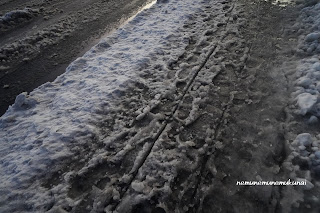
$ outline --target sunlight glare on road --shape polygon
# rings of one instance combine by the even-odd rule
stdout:
[[[127,20],[126,23],[131,21],[132,20],[141,12],[152,7],[155,3],[156,5],[157,0],[153,0],[153,1],[149,3],[143,7],[134,15]]]
[[[288,5],[292,3],[292,0],[276,0],[272,3],[275,5],[277,5],[282,7],[286,7]]]

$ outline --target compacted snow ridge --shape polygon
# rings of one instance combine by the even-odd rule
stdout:
[[[14,27],[18,25],[21,25],[21,23],[29,21],[36,16],[39,12],[39,10],[37,9],[26,8],[22,10],[17,10],[11,11],[7,13],[2,16],[0,16],[0,32],[3,31],[5,31]]]
[[[162,125],[159,121],[163,120],[166,115],[154,114],[150,112],[156,108],[161,99],[182,99],[178,94],[174,94],[178,86],[190,80],[213,48],[207,40],[215,29],[205,31],[207,24],[203,19],[210,20],[215,27],[224,25],[227,20],[224,13],[228,8],[223,1],[184,1],[172,0],[170,1],[160,1],[155,5],[137,16],[124,27],[102,41],[68,67],[65,74],[58,77],[54,82],[44,84],[30,93],[23,93],[18,96],[15,102],[1,118],[0,123],[1,130],[0,135],[1,140],[0,189],[1,194],[0,207],[1,212],[29,212],[49,210],[56,211],[68,208],[76,208],[86,196],[85,192],[98,193],[93,198],[93,212],[108,204],[108,198],[117,201],[122,196],[112,184],[121,178],[124,183],[131,179],[130,172],[126,175],[126,171],[118,171],[114,178],[110,174],[106,192],[96,187],[99,183],[86,186],[86,181],[91,182],[85,174],[107,160],[105,167],[113,167],[127,157],[129,152],[134,149],[132,157],[135,161],[132,170],[137,170],[136,166],[150,148],[149,140],[153,141]],[[188,62],[180,65],[181,70],[190,69],[191,73],[181,72],[181,75],[170,76],[170,68],[183,53],[192,39],[203,37],[197,44],[196,56],[191,55]],[[136,123],[147,119],[152,119],[147,128],[140,128]],[[78,178],[83,178],[83,187],[71,185]],[[128,137],[132,137],[124,144],[114,142]],[[106,194],[103,201],[98,201],[101,193]],[[209,13],[215,12],[215,19],[210,19]],[[195,115],[190,115],[187,122],[191,123]],[[194,101],[195,112],[200,101]],[[144,187],[133,182],[136,189]],[[141,146],[141,150],[135,151],[137,146]],[[131,128],[128,123],[139,127]],[[116,123],[107,123],[112,119]]]

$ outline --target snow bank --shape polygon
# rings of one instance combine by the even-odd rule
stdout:
[[[307,3],[313,6],[303,8],[296,24],[292,27],[300,35],[297,53],[302,58],[298,63],[296,71],[296,80],[294,83],[294,92],[292,93],[292,97],[296,104],[296,113],[307,120],[307,124],[312,125],[318,124],[320,115],[320,60],[319,56],[320,50],[320,3],[316,4]],[[310,128],[310,132],[297,135],[293,142],[288,146],[291,150],[286,162],[283,165],[289,172],[292,179],[299,177],[307,179],[309,181],[314,181],[313,177],[320,177],[320,162],[319,158],[320,140],[320,135]],[[303,190],[311,190],[314,186],[311,184]]]
[[[297,79],[295,83],[296,87],[293,97],[296,99],[298,107],[300,108],[300,114],[315,118],[311,116],[320,117],[320,101],[319,97],[320,87],[320,60],[318,56],[320,52],[320,3],[313,6],[304,8],[301,13],[300,21],[294,28],[300,31],[301,34],[299,47],[298,52],[300,55],[305,56],[301,61],[297,69]]]
[[[145,80],[139,78],[139,71],[155,65],[157,58],[161,56],[161,62],[158,66],[165,67],[182,53],[189,41],[181,29],[186,20],[201,7],[201,0],[183,0],[164,1],[141,13],[125,26],[109,37],[103,40],[84,55],[69,66],[64,74],[60,76],[53,82],[42,85],[29,94],[25,93],[19,95],[14,103],[0,119],[0,212],[28,212],[43,211],[51,208],[53,200],[58,198],[51,193],[67,193],[61,184],[49,192],[38,179],[49,176],[58,171],[62,160],[71,158],[81,163],[89,158],[88,153],[82,152],[97,141],[103,141],[97,127],[101,121],[101,112],[107,108],[108,112],[113,110],[113,95],[125,90],[133,82],[139,82],[143,86]],[[150,96],[155,96],[168,90],[169,84],[163,81],[166,70],[159,72],[155,69],[151,74],[157,76]],[[123,127],[115,125],[114,136]],[[69,178],[70,174],[66,174],[65,179]],[[148,109],[142,112],[147,113]]]

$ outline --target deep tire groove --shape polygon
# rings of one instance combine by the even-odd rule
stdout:
[[[234,96],[233,92],[232,94],[231,92],[229,101],[226,103],[222,111],[221,118],[220,116],[219,121],[214,131],[214,133],[213,142],[217,141],[221,128],[222,130],[223,123],[225,119],[225,115],[226,113],[230,108],[233,102]],[[192,197],[195,198],[198,192],[199,186],[201,186],[204,180],[204,176],[206,172],[206,166],[211,156],[205,155],[202,160],[201,163],[202,161],[200,172],[200,176],[196,184]],[[198,209],[202,206],[197,206],[197,204],[193,202],[194,206],[195,206],[196,212],[200,212],[201,209]],[[239,74],[240,73],[244,70],[245,66],[241,66],[241,69],[239,70]],[[251,49],[251,45],[249,43],[249,48],[247,53],[250,53]],[[247,57],[243,62],[245,65],[248,59]],[[218,158],[219,152],[214,156]],[[238,77],[236,74],[236,73],[234,74]]]

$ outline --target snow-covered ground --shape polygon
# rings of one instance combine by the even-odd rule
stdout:
[[[295,113],[302,115],[307,119],[307,122],[310,126],[319,124],[320,108],[320,101],[319,97],[320,87],[320,62],[319,58],[320,50],[320,3],[302,9],[299,21],[293,27],[293,29],[300,33],[299,45],[297,49],[298,54],[301,55],[301,59],[296,70],[296,81],[294,82],[295,90],[292,94],[292,98],[295,100],[297,108]],[[298,135],[294,144],[297,147],[294,150],[301,154],[302,157],[310,162],[311,167],[317,167],[318,165],[319,150],[318,137],[312,136],[308,133]],[[317,169],[313,170],[319,175]]]
[[[194,14],[200,12],[204,4],[202,0],[190,0],[184,1],[172,0],[168,1],[160,1],[149,9],[142,12],[125,26],[95,46],[82,57],[78,59],[67,68],[66,73],[58,77],[54,82],[45,84],[36,89],[29,94],[23,93],[18,96],[15,102],[1,118],[0,123],[0,154],[1,158],[0,171],[0,208],[1,212],[24,211],[42,211],[46,208],[49,209],[53,191],[58,191],[63,196],[65,189],[60,185],[51,192],[41,185],[41,178],[48,177],[55,172],[59,171],[60,164],[65,159],[71,158],[80,162],[85,162],[89,157],[83,151],[85,146],[91,146],[94,141],[104,141],[97,128],[104,116],[110,116],[100,112],[106,110],[112,112],[113,108],[113,97],[119,95],[133,84],[144,85],[145,80],[138,76],[139,72],[158,76],[150,89],[150,95],[155,102],[163,95],[170,91],[175,83],[174,81],[165,81],[166,67],[180,56],[190,41],[183,29],[183,24]],[[153,107],[147,106],[136,113],[137,120],[143,117]],[[112,134],[109,139],[123,131],[120,120],[118,125],[114,125]],[[106,141],[103,143],[112,143],[112,141]],[[98,157],[90,161],[98,160]]]
[[[283,165],[290,173],[290,178],[302,178],[308,181],[307,187],[303,189],[304,196],[296,196],[292,199],[301,202],[306,202],[310,212],[315,212],[318,210],[312,210],[310,206],[317,206],[318,200],[320,169],[320,136],[319,131],[320,101],[319,97],[320,91],[320,62],[319,58],[320,50],[320,4],[315,1],[306,1],[306,6],[301,11],[296,23],[291,28],[299,34],[298,45],[296,49],[298,57],[297,65],[292,79],[293,91],[291,95],[293,106],[292,111],[295,115],[290,128],[291,140],[289,144],[290,151],[286,161]],[[292,72],[287,70],[288,73]]]
[[[228,182],[229,173],[234,174],[242,166],[252,170],[240,177],[256,178],[261,179],[259,172],[271,178],[273,173],[278,174],[282,165],[272,158],[283,158],[280,142],[273,141],[268,145],[268,139],[279,139],[272,122],[280,122],[259,105],[264,93],[263,88],[250,88],[259,77],[256,70],[269,70],[261,68],[261,64],[270,62],[272,53],[249,45],[248,41],[242,35],[247,22],[242,16],[246,11],[241,1],[221,0],[159,0],[152,7],[143,11],[122,28],[102,40],[82,57],[73,62],[64,73],[53,82],[42,85],[29,94],[23,93],[16,97],[16,101],[0,119],[0,212],[112,212],[136,212],[140,209],[151,209],[153,199],[160,198],[161,202],[156,204],[155,211],[161,212],[177,210],[186,212],[196,208],[202,212],[204,203],[211,201],[215,180],[220,178],[227,190],[226,194],[238,189]],[[299,52],[302,58],[296,72],[295,91],[291,94],[297,114],[308,117],[308,125],[317,124],[320,113],[320,41],[320,3],[302,10],[298,23],[291,28],[301,33]],[[283,165],[291,170],[293,166],[292,160],[297,156],[312,163],[313,172],[320,173],[319,136],[303,132],[290,144],[291,152]],[[243,120],[232,121],[232,116],[242,118],[237,112],[256,104],[252,114],[264,118],[262,122],[245,114]],[[309,190],[314,183],[310,177],[295,175],[291,178],[307,178]],[[260,43],[258,34],[252,32],[253,44]],[[281,108],[282,102],[265,101]],[[259,136],[265,139],[259,145],[254,144]],[[238,160],[240,167],[225,162]],[[226,147],[223,137],[232,142],[231,146]],[[271,192],[260,195],[268,201]],[[263,159],[265,153],[273,152],[270,158]],[[278,1],[282,6],[294,1]],[[250,48],[257,53],[250,59]],[[266,74],[262,73],[259,79],[268,79]],[[247,159],[254,159],[251,166],[247,164]],[[168,204],[160,203],[172,196]],[[274,207],[280,201],[272,200]],[[247,125],[251,132],[244,133]],[[276,73],[278,79],[282,78],[281,73]],[[260,53],[266,56],[262,61]],[[251,29],[257,29],[253,23]],[[297,197],[289,206],[301,197]],[[216,197],[213,203],[220,200]]]
[[[297,99],[298,104],[302,115],[310,114],[310,122],[316,122],[317,118],[314,116],[319,116],[319,102],[318,98],[320,89],[320,63],[319,59],[320,49],[320,4],[316,4],[316,5],[309,7],[303,9],[301,17],[302,23],[298,23],[293,27],[298,31],[304,32],[300,39],[299,50],[300,54],[306,54],[307,56],[301,61],[296,73],[297,79],[295,84],[296,86],[296,90],[293,94]],[[305,32],[309,32],[306,36]]]

